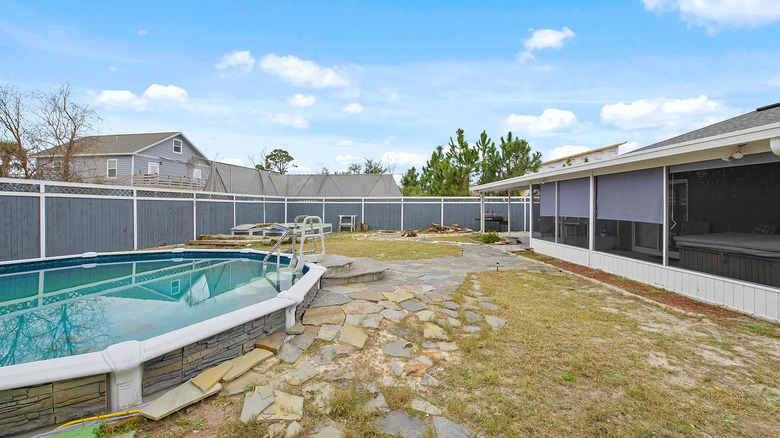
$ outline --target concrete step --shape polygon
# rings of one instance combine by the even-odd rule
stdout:
[[[345,256],[329,254],[325,254],[320,262],[316,262],[327,269],[327,274],[336,274],[347,273],[352,269],[353,259]]]
[[[388,266],[383,263],[367,258],[354,258],[351,263],[351,269],[345,272],[331,272],[330,270],[324,274],[321,281],[323,287],[353,283],[359,283],[375,281],[383,279]]]

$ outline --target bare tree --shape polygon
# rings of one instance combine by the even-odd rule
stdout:
[[[71,101],[71,86],[67,83],[47,93],[38,92],[34,95],[39,104],[38,109],[38,117],[42,134],[42,142],[47,146],[51,156],[62,161],[62,168],[61,180],[71,182],[74,178],[72,171],[73,158],[78,154],[89,152],[94,153],[95,146],[94,142],[83,138],[97,130],[97,126],[101,119],[94,110],[87,105],[81,105]]]
[[[31,95],[20,91],[17,87],[8,84],[0,86],[0,121],[1,135],[11,146],[4,148],[10,157],[8,168],[10,175],[20,176],[27,179],[34,178],[37,172],[37,162],[30,156],[40,150],[40,144],[36,121],[32,110],[29,106]]]

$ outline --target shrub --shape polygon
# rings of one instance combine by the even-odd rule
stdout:
[[[482,234],[480,237],[481,242],[487,244],[498,242],[504,240],[495,232],[489,232]]]

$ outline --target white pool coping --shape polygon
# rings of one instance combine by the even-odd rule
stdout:
[[[312,288],[317,286],[326,269],[318,265],[306,263],[308,271],[288,289],[279,293],[276,297],[142,341],[127,341],[111,345],[103,351],[0,367],[0,391],[101,374],[111,374],[108,392],[111,399],[111,409],[122,409],[142,403],[142,366],[144,362],[280,310],[286,310],[288,328],[294,321],[295,310]],[[0,266],[19,263],[96,257],[101,256],[191,252],[214,253],[236,253],[265,255],[265,252],[248,249],[237,250],[221,249],[191,249],[177,248],[172,250],[87,253],[80,255],[0,262]],[[290,255],[282,254],[283,258],[290,259]]]

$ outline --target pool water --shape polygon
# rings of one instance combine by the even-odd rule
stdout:
[[[30,263],[0,267],[0,366],[5,366],[100,351],[113,344],[130,340],[141,341],[275,297],[279,291],[288,289],[298,277],[285,272],[275,272],[276,264],[271,262],[264,273],[262,261],[251,258],[241,258],[223,253],[188,253],[178,254],[167,253],[148,255],[140,254]]]

